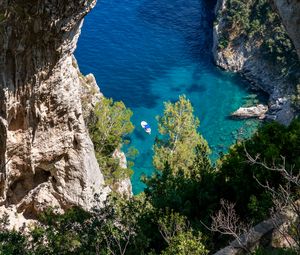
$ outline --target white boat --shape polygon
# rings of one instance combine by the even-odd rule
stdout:
[[[143,121],[142,120],[141,125],[145,131],[146,133],[151,134],[151,128],[149,124],[145,121]]]

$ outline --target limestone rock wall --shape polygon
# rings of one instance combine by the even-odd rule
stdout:
[[[73,66],[76,67],[80,82],[82,110],[83,110],[83,115],[86,125],[88,126],[93,118],[93,114],[94,108],[101,100],[104,96],[100,91],[99,87],[93,74],[89,74],[85,76],[80,72],[76,59],[73,56]],[[117,180],[112,184],[108,185],[112,190],[118,192],[122,197],[127,198],[131,197],[133,194],[131,181],[129,177],[123,179]],[[117,148],[111,156],[119,161],[119,166],[123,169],[127,169],[127,161],[126,156],[124,152]]]
[[[77,69],[73,64],[72,55],[75,49],[83,19],[95,4],[96,0],[70,0],[66,1],[56,0],[1,0],[0,5],[0,161],[1,165],[0,182],[0,208],[9,208],[23,214],[27,218],[33,218],[47,207],[51,205],[63,210],[73,205],[79,205],[86,209],[92,206],[94,193],[99,193],[103,200],[109,191],[105,186],[103,178],[95,157],[93,146],[86,128],[82,112],[80,80]]]

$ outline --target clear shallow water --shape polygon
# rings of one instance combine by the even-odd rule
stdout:
[[[152,148],[157,130],[156,116],[162,113],[164,101],[177,99],[179,94],[186,94],[193,104],[196,114],[200,120],[200,131],[207,140],[213,152],[212,159],[216,159],[220,152],[225,152],[230,145],[234,143],[237,137],[248,136],[255,129],[256,123],[252,121],[233,121],[228,118],[229,114],[245,103],[246,97],[250,94],[246,90],[247,84],[239,76],[222,72],[213,65],[211,52],[212,34],[211,26],[212,18],[212,6],[207,6],[203,0],[102,0],[86,18],[76,52],[75,52],[81,71],[85,74],[92,72],[96,77],[99,87],[106,97],[111,97],[115,100],[121,100],[134,111],[132,121],[136,127],[131,137],[132,145],[138,149],[140,153],[135,161],[134,173],[132,180],[134,194],[144,189],[139,177],[143,174],[151,174],[153,170],[152,163]],[[141,120],[146,120],[152,127],[152,136],[147,135],[140,126]]]

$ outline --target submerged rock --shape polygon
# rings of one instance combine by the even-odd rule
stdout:
[[[268,110],[268,106],[267,106],[260,104],[259,105],[250,107],[241,107],[237,110],[231,114],[232,117],[241,119],[254,118],[264,119],[266,114]]]

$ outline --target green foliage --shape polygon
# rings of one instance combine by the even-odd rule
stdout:
[[[91,212],[86,212],[79,208],[72,208],[63,215],[57,215],[50,209],[40,217],[41,224],[36,226],[26,235],[13,231],[0,231],[0,254],[11,255],[24,255],[29,254],[40,255],[45,254],[50,255],[65,254],[100,255],[119,254],[136,254],[144,254],[143,250],[147,248],[147,241],[139,227],[144,225],[138,223],[145,211],[150,210],[146,202],[141,198],[134,198],[126,200],[113,196],[108,199],[103,207],[97,207]]]
[[[17,232],[13,230],[14,231],[1,231],[0,234],[0,254],[3,255],[23,255],[30,254],[28,249],[27,248],[27,244],[25,236],[24,236]]]
[[[269,214],[269,209],[271,208],[272,204],[272,198],[271,194],[267,191],[262,191],[262,193],[257,196],[253,194],[253,195],[250,196],[248,205],[247,206],[248,210],[249,208],[249,214],[254,222],[258,222],[262,220],[267,218]]]
[[[123,102],[115,102],[111,99],[103,98],[95,107],[92,119],[89,128],[89,132],[94,145],[96,156],[99,164],[103,172],[105,179],[108,184],[113,184],[117,180],[126,178],[132,174],[132,170],[130,168],[124,169],[119,167],[119,159],[118,159],[112,155],[116,149],[120,149],[121,144],[125,142],[124,137],[130,133],[131,133],[134,127],[130,121],[132,115],[132,111],[126,108]]]
[[[254,179],[256,178],[260,183],[265,184],[267,182],[275,188],[284,183],[284,179],[279,172],[271,171],[260,165],[251,165],[246,154],[246,150],[253,158],[259,155],[259,160],[271,167],[281,165],[282,163],[282,156],[285,157],[286,165],[286,169],[295,169],[295,171],[300,168],[300,158],[299,154],[300,142],[300,120],[294,120],[289,127],[286,127],[274,122],[264,126],[250,139],[243,143],[239,143],[231,148],[229,154],[224,156],[221,160],[221,164],[218,168],[216,175],[216,181],[219,187],[217,191],[219,196],[236,203],[236,208],[243,217],[248,216],[257,221],[264,219],[268,214],[268,209],[272,204],[270,196],[266,194],[265,189]]]
[[[180,171],[184,176],[189,177],[193,174],[192,169],[196,156],[196,147],[201,144],[205,150],[209,151],[207,143],[197,131],[199,124],[199,120],[194,117],[191,102],[184,96],[180,96],[178,101],[174,103],[169,102],[165,103],[164,115],[158,117],[158,127],[161,137],[157,138],[154,147],[153,163],[155,168],[161,172],[164,168],[167,163],[175,176]]]
[[[132,111],[126,108],[123,102],[115,102],[111,99],[102,98],[100,102],[96,104],[94,111],[94,118],[89,128],[90,134],[95,146],[95,151],[99,154],[109,155],[123,142],[124,136],[132,132],[134,127],[130,121],[132,115]]]
[[[272,123],[262,126],[252,138],[242,143],[237,144],[231,148],[228,154],[221,158],[220,162],[216,169],[212,169],[207,158],[207,151],[202,149],[196,154],[193,168],[193,177],[189,178],[179,171],[174,172],[171,166],[166,164],[163,171],[157,172],[150,178],[143,179],[147,185],[145,192],[146,196],[155,208],[170,208],[176,212],[186,216],[192,224],[193,229],[200,230],[205,234],[205,229],[197,223],[198,218],[207,225],[210,226],[210,215],[219,208],[219,201],[223,198],[236,204],[236,209],[241,218],[247,221],[259,222],[269,217],[269,211],[273,204],[271,195],[256,180],[263,184],[267,182],[274,188],[284,184],[286,182],[279,172],[269,170],[261,165],[251,165],[248,161],[246,151],[253,157],[259,154],[261,161],[271,167],[282,164],[282,156],[285,157],[287,170],[293,168],[296,170],[300,168],[300,120],[294,120],[288,128],[277,123]],[[211,237],[210,241],[212,250],[227,242],[223,239]],[[199,164],[194,164],[199,159]]]
[[[299,79],[295,89],[295,93],[294,96],[293,94],[291,98],[294,106],[296,106],[299,110],[300,104],[300,81]]]
[[[166,250],[165,250],[160,254],[165,255],[175,255],[173,254],[180,255],[204,255],[208,254],[208,250],[205,247],[202,242],[202,236],[200,233],[194,234],[190,231],[186,231],[188,232],[180,233],[172,238],[169,245]]]
[[[28,249],[28,245],[26,237],[20,233],[14,230],[10,231],[7,229],[9,225],[9,219],[8,214],[4,213],[0,219],[0,255],[25,255],[30,254]]]
[[[129,147],[126,153],[127,165],[128,168],[131,169],[132,169],[133,165],[134,167],[134,163],[133,161],[139,153],[139,152],[136,148],[132,147]]]
[[[201,255],[208,254],[208,251],[202,243],[202,235],[200,232],[194,233],[188,225],[187,219],[178,213],[171,212],[167,209],[163,214],[158,220],[159,230],[162,235],[164,239],[168,244],[168,247],[160,254],[167,255],[171,255],[175,254],[182,255]]]
[[[188,226],[186,217],[182,216],[178,213],[171,211],[167,208],[165,209],[167,210],[160,212],[161,216],[159,217],[158,222],[159,229],[163,237],[167,243],[170,243],[173,238],[177,235],[188,230]]]
[[[178,101],[173,104],[169,102],[165,104],[164,115],[158,118],[161,137],[157,139],[154,148],[154,155],[153,162],[157,170],[151,178],[143,178],[147,186],[145,192],[147,197],[156,208],[170,208],[182,214],[192,218],[198,214],[201,204],[197,192],[201,197],[200,189],[208,185],[201,185],[203,179],[208,180],[211,167],[209,156],[210,151],[208,147],[207,143],[197,131],[199,124],[199,120],[193,116],[193,109],[190,102],[185,96],[181,96]]]
[[[229,44],[229,40],[224,36],[222,36],[219,40],[218,45],[219,49],[223,49],[227,48]]]

